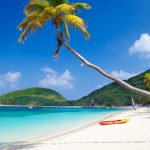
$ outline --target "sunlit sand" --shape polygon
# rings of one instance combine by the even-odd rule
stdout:
[[[38,150],[50,150],[48,149],[57,150],[99,150],[97,149],[106,150],[113,150],[111,149],[118,150],[149,150],[150,146],[150,129],[149,131],[150,123],[150,108],[139,108],[136,110],[131,110],[120,113],[106,120],[117,119],[130,118],[130,122],[123,124],[103,126],[98,124],[99,123],[94,123],[94,124],[81,129],[74,132],[69,132],[60,136],[56,137],[52,139],[43,140],[36,142],[31,143],[27,146],[21,148],[23,149]]]

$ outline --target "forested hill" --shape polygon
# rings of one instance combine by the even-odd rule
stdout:
[[[137,103],[141,104],[144,103],[149,102],[149,99],[145,98],[142,96],[131,92],[122,87],[116,83],[112,83],[108,85],[107,85],[102,88],[97,90],[82,98],[75,102],[75,105],[85,105],[89,106],[94,104],[95,105],[100,105],[113,106],[111,105],[117,106],[130,105],[131,103],[131,96],[133,96],[136,102]],[[144,84],[144,77],[145,73],[150,72],[150,68],[149,70],[131,78],[125,81],[128,83],[132,85],[141,89],[145,89]]]
[[[122,87],[116,83],[112,83],[108,85],[107,85],[102,88],[97,90],[82,98],[76,101],[67,101],[62,95],[57,92],[56,91],[44,88],[30,88],[13,92],[0,96],[0,104],[5,105],[23,105],[42,106],[92,106],[122,106],[131,105],[131,96],[133,96],[135,100],[136,103],[141,104],[150,104],[150,99],[146,98],[142,96],[131,92]],[[145,73],[150,72],[150,70],[146,70],[148,71],[142,73],[127,80],[125,81],[128,83],[132,85],[141,89],[145,89],[144,84],[144,77]]]
[[[27,89],[21,90],[13,92],[11,92],[5,95],[1,96],[0,97],[0,104],[7,105],[31,105],[35,106],[52,105],[61,105],[66,102],[66,100],[62,95],[57,92],[56,91],[44,88],[29,88]]]

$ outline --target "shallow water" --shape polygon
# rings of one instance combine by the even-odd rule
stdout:
[[[55,133],[61,130],[61,129],[65,129],[79,125],[97,118],[99,118],[105,115],[108,115],[122,110],[123,109],[115,108],[93,108],[63,107],[33,107],[32,109],[27,107],[14,107],[10,106],[12,107],[0,107],[0,143],[22,142],[23,141],[33,138],[37,138],[51,133]]]

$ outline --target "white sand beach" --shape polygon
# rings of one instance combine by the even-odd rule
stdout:
[[[146,107],[144,108],[139,108],[136,110],[132,110],[126,111],[109,118],[108,120],[127,118],[131,118],[129,122],[124,124],[102,126],[97,123],[81,129],[74,132],[69,132],[63,135],[50,139],[43,140],[33,143],[32,142],[27,146],[21,148],[21,149],[26,150],[26,149],[31,150],[85,150],[99,150],[97,149],[104,150],[150,150],[150,108]]]

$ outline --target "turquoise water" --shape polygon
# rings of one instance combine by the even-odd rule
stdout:
[[[74,127],[97,118],[97,119],[109,114],[114,113],[118,112],[116,111],[120,111],[123,109],[111,108],[110,109],[104,108],[76,108],[50,107],[35,107],[31,109],[32,108],[24,107],[0,107],[0,143],[2,143],[21,142],[32,138],[36,138],[47,135],[51,133],[55,133],[63,129],[69,128],[70,127]]]

